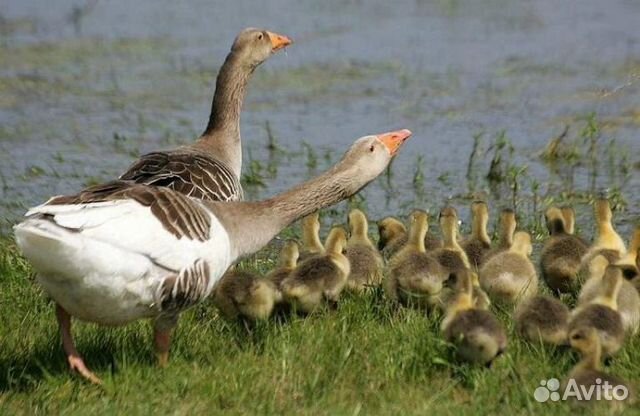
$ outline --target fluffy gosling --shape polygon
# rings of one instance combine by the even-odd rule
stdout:
[[[335,306],[343,289],[346,284],[350,269],[349,261],[343,253],[346,246],[346,232],[340,227],[335,227],[330,231],[325,244],[325,254],[313,256],[298,264],[291,274],[282,281],[281,288],[285,300],[289,303],[299,312],[310,313],[319,308],[325,302]]]
[[[479,309],[474,306],[472,280],[471,276],[472,272],[468,270],[462,270],[456,276],[456,293],[447,308],[441,327],[445,339],[456,347],[456,356],[463,361],[490,366],[495,358],[504,352],[507,346],[507,336],[504,328],[494,315],[488,311]]]
[[[492,298],[503,304],[515,304],[536,294],[538,287],[538,277],[534,266],[529,258],[532,252],[531,236],[525,232],[517,232],[514,237],[513,245],[508,249],[494,256],[483,265],[479,273],[480,285]]]
[[[578,273],[580,269],[582,258],[587,251],[587,247],[586,243],[576,236],[567,233],[564,216],[561,210],[556,207],[550,207],[545,214],[546,223],[550,235],[543,247],[540,260],[542,275],[546,283],[554,292],[567,293],[573,292],[577,289],[578,283]]]

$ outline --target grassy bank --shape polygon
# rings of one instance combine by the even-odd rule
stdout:
[[[248,331],[243,325],[223,322],[210,303],[206,302],[183,314],[172,349],[171,363],[165,370],[154,367],[149,323],[141,322],[121,328],[103,328],[88,324],[75,324],[77,345],[87,362],[105,382],[101,387],[91,386],[68,373],[58,337],[51,304],[34,282],[32,271],[9,240],[2,240],[0,251],[0,414],[64,413],[69,414],[107,413],[148,414],[152,412],[171,414],[221,413],[236,414],[456,414],[494,414],[507,411],[511,414],[568,414],[570,408],[564,403],[536,403],[532,393],[543,379],[564,377],[578,358],[568,350],[556,350],[526,343],[511,335],[508,351],[490,370],[455,364],[438,332],[439,318],[389,304],[377,291],[361,297],[345,297],[337,310],[302,318],[265,322]],[[608,370],[628,380],[637,380],[640,369],[640,338],[636,336],[614,360]],[[262,271],[270,267],[273,248],[267,248],[241,266]],[[506,310],[497,312],[513,336],[513,328]]]

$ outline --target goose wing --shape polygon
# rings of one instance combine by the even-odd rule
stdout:
[[[243,199],[243,192],[239,180],[225,164],[199,151],[182,151],[154,152],[142,156],[121,175],[120,179],[144,184],[170,188],[185,195],[200,199],[215,201],[234,201]]]

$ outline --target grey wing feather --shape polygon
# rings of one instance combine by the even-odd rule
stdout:
[[[144,184],[171,188],[185,195],[200,199],[214,201],[234,201],[243,199],[243,192],[239,180],[225,164],[205,154],[193,150],[186,151],[153,152],[142,156],[121,175],[119,179]]]

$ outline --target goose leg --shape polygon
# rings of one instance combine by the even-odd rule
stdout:
[[[169,352],[171,341],[171,337],[173,329],[177,323],[177,317],[174,317],[167,319],[167,317],[162,317],[157,319],[154,325],[154,347],[158,365],[163,368],[168,366]]]
[[[96,375],[87,368],[75,347],[71,331],[71,318],[67,311],[57,304],[56,305],[56,317],[60,328],[63,347],[71,370],[76,371],[83,377],[92,383],[97,384],[101,384],[102,382]]]

